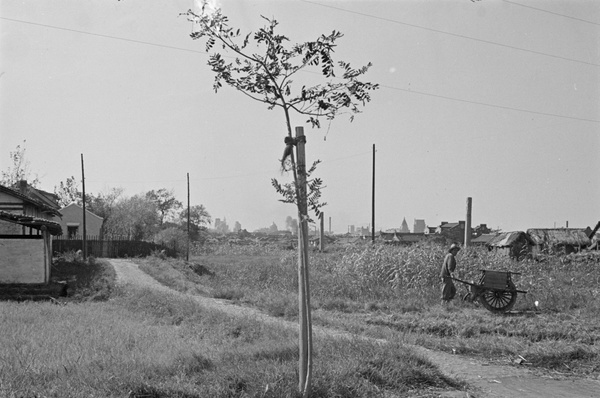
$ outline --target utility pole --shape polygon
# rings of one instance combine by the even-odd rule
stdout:
[[[471,237],[472,233],[471,226],[471,220],[472,202],[472,198],[468,196],[467,200],[466,219],[465,229],[464,246],[466,247],[470,246],[471,242]]]
[[[319,248],[320,252],[323,252],[324,250],[325,245],[324,238],[324,213],[320,213],[320,225],[319,244]]]
[[[190,243],[190,188],[189,177],[189,173],[187,173],[187,244],[186,261],[190,262],[189,261]]]
[[[373,157],[372,178],[372,223],[371,221],[372,228],[371,235],[373,245],[375,242],[375,151],[375,144],[373,144]]]
[[[82,197],[83,211],[83,233],[82,237],[83,253],[83,260],[85,261],[87,258],[87,241],[86,218],[86,208],[85,187],[85,183],[84,162],[84,158],[82,153],[81,155],[82,178],[82,193],[83,199]]]

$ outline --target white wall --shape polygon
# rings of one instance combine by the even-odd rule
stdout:
[[[44,239],[0,239],[0,283],[44,283],[48,281],[49,277],[45,259]]]

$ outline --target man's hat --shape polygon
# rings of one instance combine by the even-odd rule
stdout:
[[[450,246],[450,247],[448,251],[450,252],[454,250],[454,249],[459,250],[461,249],[460,246],[454,243]]]

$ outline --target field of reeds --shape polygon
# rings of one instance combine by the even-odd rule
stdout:
[[[461,301],[460,297],[466,292],[466,287],[457,282],[457,297],[448,308],[440,304],[439,268],[446,253],[445,247],[434,242],[405,247],[368,244],[350,247],[329,247],[326,253],[313,252],[310,257],[310,289],[315,324],[394,341],[402,341],[449,352],[475,356],[506,363],[523,357],[527,365],[545,371],[573,374],[599,376],[600,369],[600,254],[592,252],[586,255],[548,256],[542,259],[516,261],[482,248],[467,248],[458,254],[457,278],[468,281],[476,280],[482,269],[521,273],[513,276],[516,287],[529,293],[518,295],[515,307],[509,314],[493,314],[480,305]],[[261,249],[253,246],[224,247],[212,254],[195,257],[190,265],[174,260],[159,266],[148,259],[146,270],[151,273],[160,268],[167,268],[182,273],[182,278],[201,286],[214,297],[229,299],[257,307],[271,315],[294,319],[297,315],[297,265],[296,252],[292,250]]]

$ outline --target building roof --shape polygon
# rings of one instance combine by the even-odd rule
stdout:
[[[478,237],[471,240],[471,243],[488,244],[493,238],[497,236],[497,234],[483,234]]]
[[[75,203],[72,203],[62,208],[61,211],[63,211],[66,209],[74,207],[78,208],[82,213],[83,211],[83,207]],[[86,208],[86,215],[90,215],[95,217],[101,221],[103,220],[103,218],[90,211]]]
[[[458,227],[462,224],[457,222],[458,223],[447,223],[440,225],[440,228],[445,229],[451,229],[457,227]]]
[[[556,228],[558,229],[529,229],[526,231],[536,245],[548,244],[549,245],[563,245],[584,246],[588,246],[592,243],[583,229]]]
[[[495,247],[510,247],[516,242],[520,240],[524,239],[531,244],[531,241],[525,232],[519,231],[513,231],[511,232],[503,232],[498,234],[491,239],[487,244],[488,246]]]
[[[383,240],[387,243],[413,243],[421,241],[425,238],[425,233],[405,233],[397,232],[393,230],[388,230],[388,231],[380,233]]]
[[[20,214],[16,214],[0,210],[0,220],[6,221],[33,228],[38,229],[42,229],[42,227],[46,227],[49,232],[53,235],[62,235],[62,228],[60,224],[56,222],[49,220]]]
[[[39,208],[43,211],[59,217],[61,216],[58,203],[56,201],[56,195],[32,187],[27,184],[26,189],[27,195],[16,189],[1,185],[0,186],[0,191],[22,200],[27,203],[35,206]]]

